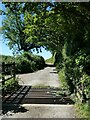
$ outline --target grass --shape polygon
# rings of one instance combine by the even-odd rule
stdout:
[[[64,69],[61,69],[58,74],[59,75],[59,79],[62,85],[62,88],[67,89],[68,89],[68,86],[65,79]]]
[[[55,59],[53,55],[52,57],[48,59],[44,62],[49,63],[55,64],[54,63]]]
[[[77,101],[75,105],[76,111],[76,113],[79,118],[89,118],[90,120],[90,105],[89,105],[86,103],[80,103],[78,100],[78,103]]]
[[[36,85],[31,87],[34,88],[45,88],[50,89],[48,88],[52,89],[55,89],[56,87],[51,86],[47,86],[42,84],[40,85]]]
[[[87,120],[90,120],[90,101],[88,103],[87,102],[81,103],[81,101],[76,97],[75,94],[73,94],[71,95],[71,99],[76,103],[74,104],[75,110],[76,110],[76,116],[77,116],[77,118],[89,118]],[[85,120],[86,120],[86,119]]]
[[[50,88],[50,86],[38,85],[34,86],[31,87],[33,88]]]

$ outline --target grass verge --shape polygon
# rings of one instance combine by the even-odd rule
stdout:
[[[90,105],[89,105],[86,103],[84,103],[76,102],[75,107],[77,116],[80,118],[88,118],[90,120]]]
[[[53,55],[52,57],[48,59],[44,62],[49,63],[50,63],[54,64],[55,58]]]
[[[65,80],[65,76],[64,69],[62,69],[58,72],[60,82],[61,82],[62,86],[63,87],[61,88],[68,89],[68,86]]]
[[[50,86],[38,85],[34,86],[31,87],[33,88],[50,88]]]

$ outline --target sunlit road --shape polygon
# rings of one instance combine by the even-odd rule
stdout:
[[[20,77],[19,83],[20,85],[24,85],[39,86],[46,86],[55,87],[59,87],[60,85],[60,83],[57,72],[55,67],[47,67],[42,70],[37,71],[37,72],[25,74],[18,75],[19,79]]]
[[[71,119],[69,118],[74,118],[76,117],[75,113],[75,109],[73,103],[72,105],[66,104],[21,104],[19,108],[16,110],[15,111],[15,112],[12,110],[12,106],[11,106],[7,104],[6,108],[10,108],[11,110],[7,112],[8,113],[3,116],[5,118],[11,119],[9,118],[16,118],[14,119],[18,120],[18,118],[23,118],[21,119],[26,118],[63,118],[63,119],[67,118]],[[46,67],[45,69],[37,71],[37,72],[25,74],[20,75],[16,75],[22,80],[19,80],[19,84],[22,85],[39,86],[45,86],[56,87],[60,87],[61,85],[60,80],[59,80],[57,72],[55,67]],[[14,109],[16,108],[13,108]]]

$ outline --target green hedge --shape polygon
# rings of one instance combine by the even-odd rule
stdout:
[[[32,53],[25,52],[23,53],[22,54],[15,57],[11,56],[0,56],[0,61],[2,61],[6,63],[8,63],[15,62],[16,64],[16,73],[27,73],[36,71],[44,68],[45,66],[45,62],[43,58],[43,57],[31,54]]]
[[[10,79],[7,81],[6,80],[4,85],[0,84],[0,91],[2,91],[2,95],[5,96],[3,95],[9,94],[13,92],[19,88],[18,79],[19,78],[13,79],[14,78]]]
[[[68,85],[69,91],[72,93],[70,94],[74,93],[75,89],[78,84],[84,83],[85,87],[84,89],[84,93],[88,99],[89,97],[90,99],[90,93],[89,95],[90,87],[90,50],[88,49],[83,49],[79,50],[72,55],[67,55],[67,53],[65,52],[65,48],[63,53],[63,49],[62,52],[62,53],[55,54],[58,55],[54,58],[56,58],[55,64],[57,68],[57,70],[61,72],[63,69],[64,79],[66,80],[63,80],[67,82],[65,83]],[[62,77],[62,74],[59,74],[60,77]]]
[[[17,88],[19,85],[16,77],[16,79],[11,78],[13,79],[11,79],[7,81],[5,81],[5,85],[2,86],[2,87],[6,93],[9,92],[13,92],[16,88],[17,90]]]

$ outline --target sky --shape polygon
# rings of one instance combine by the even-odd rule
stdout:
[[[3,39],[1,35],[0,36],[0,55],[11,55],[12,56],[13,55],[12,50],[9,49],[8,45],[6,45],[6,43],[1,40]],[[51,57],[52,56],[51,52],[47,51],[43,48],[41,48],[42,50],[42,52],[38,53],[36,51],[32,53],[42,56],[43,57],[45,58],[43,59],[47,59]],[[0,14],[0,28],[2,25],[2,16]],[[1,1],[0,3],[0,10],[2,8]]]

